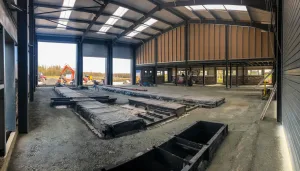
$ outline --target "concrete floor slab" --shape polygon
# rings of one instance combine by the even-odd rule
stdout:
[[[30,116],[30,132],[26,135],[20,135],[9,167],[9,171],[55,170],[70,170],[74,171],[89,170],[93,170],[101,167],[130,159],[141,153],[151,149],[153,145],[158,145],[167,140],[187,127],[199,120],[212,121],[225,123],[229,125],[229,133],[217,152],[215,157],[207,170],[210,171],[230,171],[234,170],[241,171],[257,170],[270,171],[287,171],[292,170],[288,158],[287,147],[282,144],[284,138],[281,125],[277,124],[274,118],[276,105],[273,103],[267,113],[265,122],[259,120],[260,115],[266,101],[260,100],[261,91],[248,91],[247,89],[239,90],[237,89],[227,90],[223,87],[192,87],[160,86],[147,88],[149,92],[179,93],[183,95],[206,95],[211,96],[215,95],[225,97],[226,103],[217,108],[210,109],[200,108],[192,111],[186,116],[163,125],[149,130],[118,138],[109,140],[102,140],[95,136],[77,116],[70,109],[57,109],[49,107],[50,97],[56,97],[55,93],[49,88],[38,88],[35,94],[35,102],[31,103],[29,108]],[[123,96],[119,94],[119,96],[125,99],[130,97]]]

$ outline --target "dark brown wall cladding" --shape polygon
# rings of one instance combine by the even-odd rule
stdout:
[[[274,34],[271,32],[267,32],[257,28],[241,26],[228,26],[228,32],[226,33],[226,25],[210,24],[190,24],[188,28],[189,33],[188,40],[189,45],[188,54],[189,54],[188,61],[210,61],[225,60],[226,52],[226,34],[228,34],[228,44],[229,60],[263,58],[273,58],[274,56],[273,50]],[[157,49],[158,55],[158,63],[163,63],[180,62],[185,61],[185,37],[184,33],[185,26],[181,26],[161,35],[157,39],[158,45]],[[155,39],[152,40],[140,46],[137,50],[137,64],[154,64],[155,48]]]

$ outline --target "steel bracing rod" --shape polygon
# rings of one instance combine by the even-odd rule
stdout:
[[[82,37],[81,41],[82,43],[85,38],[87,34],[90,30],[94,24],[103,12],[104,10],[111,0],[104,0],[104,2],[103,6],[100,7],[100,8],[95,15],[93,19],[84,32],[82,36]]]
[[[207,9],[207,8],[204,7],[206,6],[203,6],[206,11],[216,20],[218,20],[218,18],[212,11]]]
[[[116,1],[112,1],[109,3],[116,5],[126,8],[133,11],[141,14],[145,16],[149,13],[147,13],[145,12],[133,7],[126,4],[121,3]],[[170,22],[169,22],[166,20],[164,20],[160,18],[153,16],[151,16],[152,18],[164,23],[172,26],[174,24]],[[154,7],[157,8],[162,9],[159,7]]]
[[[115,43],[119,38],[124,36],[131,31],[138,25],[140,24],[146,19],[151,16],[160,9],[157,5],[156,7],[152,9],[152,10],[142,17],[132,25],[119,35],[113,40],[113,43]]]
[[[46,20],[52,22],[60,20],[68,21],[72,22],[81,23],[89,24],[91,22],[90,20],[74,19],[62,19],[55,17],[51,17],[39,16],[34,17],[37,19],[41,19]],[[113,28],[122,29],[120,30],[125,30],[128,28],[126,27],[119,26],[113,25],[106,25],[109,26]],[[139,33],[147,36],[152,36],[155,34],[150,34],[142,31],[142,32]],[[94,25],[98,25],[102,26],[107,24],[100,22],[99,22],[95,22]],[[57,22],[54,22],[61,25],[65,25],[63,24],[61,24]],[[66,24],[65,26],[67,26]]]
[[[62,7],[60,7],[64,9],[51,11],[45,12],[35,13],[35,15],[41,15],[54,13],[66,11],[75,11],[77,8],[77,10],[84,9],[94,8],[98,8],[101,6],[94,6],[90,7],[82,7],[76,8]],[[68,9],[65,9],[66,8]]]
[[[232,11],[227,10],[227,9],[224,4],[223,6],[231,18],[233,22],[234,21],[235,22],[236,21],[232,13],[230,12]],[[248,10],[248,9],[247,8],[247,10]]]

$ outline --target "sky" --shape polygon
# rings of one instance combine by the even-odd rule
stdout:
[[[59,65],[63,67],[63,66],[67,64],[74,68],[76,67],[76,44],[57,43],[53,43],[39,42],[38,45],[38,58],[39,65],[50,66],[55,65]],[[104,73],[105,71],[105,58],[85,57],[83,59],[83,71],[86,72],[99,72]],[[131,60],[127,59],[122,59],[114,58],[113,61],[113,72],[116,73],[130,73],[131,67]]]

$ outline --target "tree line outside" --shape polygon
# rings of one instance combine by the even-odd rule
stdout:
[[[58,78],[60,75],[63,68],[59,65],[49,66],[45,66],[41,65],[43,66],[38,66],[38,72],[41,73],[48,78]],[[128,80],[129,80],[129,82],[131,77],[129,73],[114,73],[113,76],[114,82],[123,82]],[[83,76],[92,76],[94,80],[101,81],[99,80],[105,79],[105,73],[97,72],[83,72]],[[68,69],[64,74],[64,75],[68,74],[72,74],[71,73]]]

